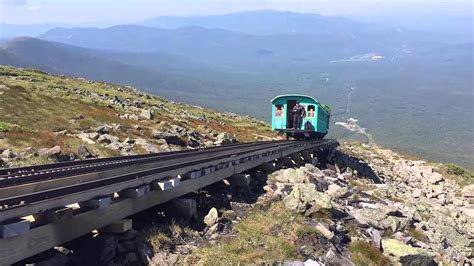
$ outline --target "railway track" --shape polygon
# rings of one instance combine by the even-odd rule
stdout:
[[[260,145],[264,145],[272,142],[269,141],[265,142],[260,142],[237,144],[208,148],[151,154],[93,159],[60,163],[42,165],[26,167],[7,169],[0,171],[0,197],[2,196],[1,189],[25,184],[66,177],[72,175],[103,171],[109,169],[151,163],[161,161],[163,162],[174,159],[184,158],[195,155],[200,155],[235,149],[236,147],[243,148],[250,146],[254,147]]]
[[[22,167],[16,168],[0,169],[0,187],[7,185],[11,182],[13,184],[20,181],[11,179],[20,178],[24,180],[32,176],[37,176],[43,174],[49,174],[57,172],[62,172],[70,170],[76,170],[88,168],[93,170],[99,168],[93,168],[96,167],[105,166],[109,165],[113,167],[130,164],[135,162],[140,163],[140,161],[158,159],[168,156],[170,157],[203,152],[212,152],[227,149],[231,149],[237,146],[241,147],[258,144],[270,143],[273,141],[266,141],[262,142],[258,142],[238,144],[233,144],[229,145],[205,148],[180,151],[137,155],[129,156],[122,156],[94,159],[89,159],[76,161],[64,162],[49,164]]]
[[[27,238],[0,238],[0,256],[8,257],[7,261],[14,262],[33,254],[43,251],[57,244],[63,243],[81,235],[142,210],[167,201],[231,176],[283,157],[301,153],[301,152],[334,147],[337,142],[333,140],[305,141],[287,141],[283,140],[237,144],[210,148],[153,154],[94,159],[0,170],[0,234],[3,224],[16,226],[21,217],[32,215],[40,216],[59,209],[67,209],[70,204],[88,202],[100,199],[108,199],[110,206],[99,210],[81,207],[74,210],[73,218],[59,223],[52,222],[45,225],[32,223],[28,228]],[[6,243],[13,245],[22,245],[22,249],[12,254],[5,247]],[[138,190],[142,193],[135,198],[125,192]],[[79,227],[71,232],[70,227]],[[28,248],[30,242],[36,245]]]
[[[132,156],[90,160],[67,163],[62,163],[10,169],[10,173],[2,176],[0,183],[0,221],[39,212],[45,211],[49,209],[79,202],[98,196],[115,193],[127,188],[162,180],[174,175],[168,172],[178,169],[184,169],[179,173],[185,181],[185,174],[195,165],[228,159],[228,163],[236,163],[229,159],[235,156],[268,148],[285,148],[302,142],[290,141],[270,141],[239,144],[196,150]],[[97,188],[103,188],[98,191],[94,193]]]

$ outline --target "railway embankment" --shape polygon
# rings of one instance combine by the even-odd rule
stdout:
[[[474,207],[474,187],[467,178],[443,172],[438,166],[419,160],[414,160],[376,146],[353,143],[343,143],[333,154],[322,154],[310,163],[292,161],[288,164],[280,164],[278,169],[268,169],[258,168],[248,172],[238,180],[224,180],[171,202],[132,216],[133,228],[123,233],[105,233],[97,232],[59,247],[50,259],[67,261],[79,264],[98,262],[109,265],[142,265],[205,264],[226,264],[290,263],[294,265],[381,265],[385,264],[422,265],[469,265],[473,259]],[[466,181],[460,184],[459,177]]]

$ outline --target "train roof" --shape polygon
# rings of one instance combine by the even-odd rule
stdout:
[[[272,104],[276,99],[280,98],[289,97],[301,97],[308,98],[312,100],[316,103],[318,104],[325,110],[329,113],[331,112],[331,111],[330,107],[326,105],[321,103],[314,98],[310,96],[306,95],[298,94],[286,94],[282,95],[279,95],[275,97],[271,100]]]

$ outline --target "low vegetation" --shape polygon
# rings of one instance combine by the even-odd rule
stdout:
[[[128,138],[138,138],[151,139],[152,131],[159,128],[163,125],[173,125],[193,129],[203,135],[207,134],[211,130],[215,132],[227,132],[234,136],[240,141],[244,142],[267,138],[273,134],[267,124],[251,118],[227,113],[221,113],[195,106],[172,102],[159,97],[145,94],[130,87],[61,76],[50,75],[43,72],[29,69],[19,69],[0,65],[0,140],[0,148],[13,150],[19,152],[29,147],[40,148],[49,148],[56,145],[61,146],[63,155],[76,151],[78,145],[85,144],[99,156],[115,156],[118,152],[107,148],[103,145],[83,143],[79,138],[57,132],[83,132],[102,125],[119,125],[123,129],[113,133],[122,140]],[[153,119],[129,119],[118,117],[122,114],[131,113],[139,115],[141,110],[159,105],[160,111],[155,112]],[[133,103],[131,107],[118,104],[114,104],[112,99]],[[146,152],[137,147],[132,152],[139,153]],[[34,163],[31,161],[23,161],[24,164]]]
[[[376,266],[389,265],[389,261],[387,257],[378,249],[371,244],[364,241],[353,241],[349,246],[350,256],[353,261],[356,265],[367,266]]]
[[[449,177],[450,177],[457,181],[458,184],[463,185],[469,185],[474,183],[474,172],[467,169],[461,166],[454,164],[451,163],[441,166],[441,172]]]
[[[272,204],[268,210],[263,212],[256,210],[240,222],[235,225],[236,237],[231,238],[216,245],[210,245],[201,249],[192,256],[197,256],[192,260],[207,265],[226,265],[249,264],[260,264],[264,262],[275,261],[281,261],[291,259],[297,259],[300,257],[295,243],[299,236],[306,234],[317,234],[313,229],[302,223],[302,217],[294,217],[286,210],[281,202],[277,202]]]

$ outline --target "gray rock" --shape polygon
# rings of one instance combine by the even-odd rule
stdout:
[[[325,264],[330,265],[338,265],[351,266],[355,265],[354,263],[345,257],[343,256],[332,248],[326,253],[325,259],[327,263]]]
[[[154,117],[153,111],[147,109],[143,109],[145,110],[142,110],[139,116],[144,119],[148,120],[152,120]]]
[[[413,255],[409,255],[403,256],[399,258],[401,265],[406,266],[437,266],[438,264],[434,261],[432,257],[427,255],[421,254],[417,254]]]
[[[381,250],[382,248],[382,242],[381,233],[380,231],[375,229],[372,227],[368,229],[369,234],[372,236],[372,245]]]
[[[113,136],[109,134],[104,134],[100,136],[97,141],[100,143],[108,143],[106,144],[114,143],[119,141],[119,138],[115,136]]]
[[[412,197],[414,198],[418,198],[422,196],[422,192],[421,189],[417,188],[415,188],[412,193]]]
[[[157,146],[153,144],[147,144],[142,146],[144,150],[145,149],[148,153],[157,153],[161,151],[158,147],[159,146]]]
[[[312,174],[317,176],[320,177],[324,177],[325,174],[318,168],[312,164],[306,164],[305,163],[304,168],[307,170]]]
[[[316,188],[314,184],[296,184],[293,189],[290,195],[299,200],[305,205],[313,203],[319,206],[324,209],[328,209],[332,208],[331,198],[327,195],[321,192],[316,191]]]
[[[106,134],[110,132],[111,127],[107,125],[104,125],[100,126],[94,129],[95,131],[96,132],[100,134]]]
[[[2,152],[1,157],[4,159],[12,159],[16,157],[17,155],[12,150],[8,149]]]
[[[315,227],[316,230],[323,236],[328,240],[336,244],[340,242],[340,240],[339,238],[335,236],[335,234],[331,231],[324,225],[320,223],[317,223]]]
[[[61,147],[59,146],[54,146],[54,147],[47,149],[49,148],[45,148],[38,150],[38,154],[41,156],[45,157],[49,157],[58,156],[61,152]]]
[[[436,172],[435,172],[431,174],[430,174],[429,178],[426,180],[430,183],[434,185],[438,184],[444,181],[444,179],[442,175]]]
[[[432,263],[432,257],[425,252],[421,249],[410,246],[399,241],[400,240],[386,238],[382,240],[383,252],[386,254],[393,256],[403,265],[437,265]]]
[[[286,208],[291,211],[296,212],[303,212],[306,210],[306,206],[298,199],[290,195],[287,195],[287,196],[283,198],[283,203],[285,207]]]
[[[109,144],[105,147],[113,150],[120,150],[121,148],[120,144],[116,143],[111,143]]]
[[[462,190],[461,192],[463,197],[466,198],[474,198],[474,184],[470,184],[472,185],[465,186]]]
[[[156,139],[163,139],[165,140],[167,144],[178,145],[182,145],[183,143],[183,142],[179,135],[174,133],[157,131],[153,131],[152,133],[152,137]]]
[[[209,212],[204,218],[204,223],[209,227],[217,223],[218,219],[218,213],[217,209],[213,207],[214,208],[211,208]]]
[[[147,140],[143,138],[136,138],[135,140],[135,144],[139,145],[144,146],[148,144]]]
[[[134,144],[135,143],[135,139],[128,137],[123,141],[123,143],[130,144]]]
[[[139,116],[135,114],[129,114],[128,117],[128,119],[138,121],[139,120]]]
[[[321,207],[315,204],[312,204],[310,208],[308,208],[305,212],[305,216],[311,217],[317,213],[321,210]]]
[[[236,143],[236,140],[228,133],[224,132],[217,135],[217,140],[213,143],[216,145],[226,145],[234,143]]]
[[[346,187],[342,187],[336,184],[330,184],[328,187],[327,191],[325,191],[325,193],[334,199],[337,198],[341,198],[345,197],[350,194],[349,193],[348,189]]]
[[[87,147],[83,145],[79,145],[78,148],[77,155],[80,159],[95,158],[96,156],[91,152],[90,151]]]

